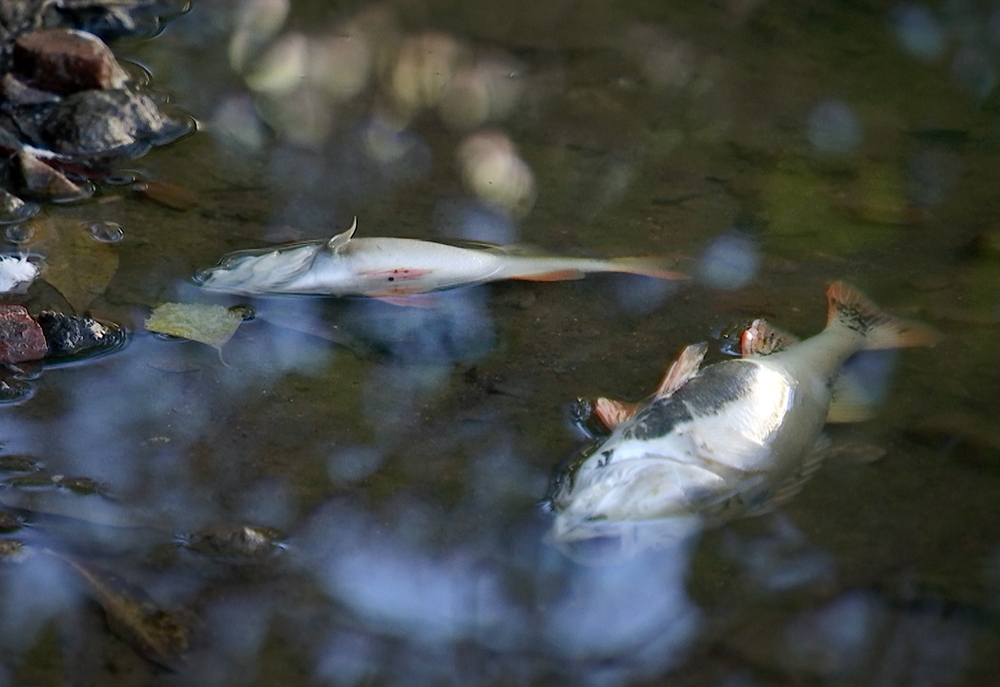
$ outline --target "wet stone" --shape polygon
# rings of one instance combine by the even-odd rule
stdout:
[[[52,482],[57,486],[77,494],[84,495],[105,494],[107,491],[107,485],[87,477],[66,477],[59,475],[52,478]]]
[[[38,205],[26,202],[3,189],[0,189],[0,224],[12,224],[24,221],[34,216],[40,209]]]
[[[185,133],[187,128],[164,115],[149,96],[124,90],[87,90],[68,96],[48,113],[41,125],[41,138],[52,151],[72,155],[110,155],[135,154],[152,145],[166,142]]]
[[[186,11],[189,6],[189,0],[116,0],[112,3],[105,0],[62,0],[57,3],[50,3],[46,8],[47,14],[45,18],[46,23],[68,25],[83,29],[108,40],[128,36],[132,37],[151,36],[155,34],[161,29],[163,22]]]
[[[127,342],[127,333],[115,325],[101,323],[91,318],[66,315],[51,311],[44,311],[38,315],[38,320],[48,346],[48,358],[71,358],[102,354],[119,349]]]
[[[26,400],[32,396],[34,392],[34,386],[28,382],[12,379],[0,379],[0,404],[14,404],[22,402]]]
[[[20,152],[17,156],[17,167],[20,177],[20,183],[21,191],[39,199],[52,200],[67,200],[81,198],[89,194],[84,189],[71,181],[61,172],[27,152]]]
[[[274,528],[257,526],[242,525],[233,527],[215,527],[203,529],[188,536],[183,545],[189,550],[207,557],[231,560],[254,560],[271,556],[283,548],[282,543],[284,535]]]
[[[0,80],[0,90],[7,102],[19,106],[43,105],[58,102],[61,97],[51,92],[37,89],[8,72]]]
[[[12,305],[0,305],[0,364],[7,363],[16,363],[25,361],[42,359],[47,349],[45,336],[42,329],[36,321],[32,319],[24,307]]]
[[[23,520],[14,514],[4,510],[0,510],[0,534],[8,534],[23,528]]]
[[[20,35],[15,42],[12,53],[13,71],[36,88],[65,95],[91,89],[106,89],[121,88],[127,80],[127,75],[118,63],[110,49],[100,38],[87,32],[63,28],[47,28],[28,32]]]
[[[16,539],[0,539],[0,563],[18,563],[24,560],[27,555],[27,551],[23,542]]]
[[[22,454],[9,454],[7,455],[0,455],[0,472],[32,472],[40,470],[41,466],[39,462],[30,456]]]
[[[51,475],[43,472],[35,472],[26,474],[12,476],[5,479],[0,483],[1,486],[21,489],[47,489],[56,486],[56,483]]]

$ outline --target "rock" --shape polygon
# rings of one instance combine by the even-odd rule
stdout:
[[[24,151],[17,153],[17,171],[20,177],[19,182],[21,191],[37,199],[52,200],[66,200],[84,197],[88,194],[79,186],[68,179],[63,173],[47,164],[33,155]]]
[[[110,49],[100,38],[86,32],[62,28],[45,28],[21,34],[15,41],[12,54],[13,72],[27,81],[36,88],[64,95],[92,89],[117,89],[123,87],[129,77],[118,63]]]
[[[123,90],[87,90],[68,96],[51,110],[42,123],[40,135],[46,145],[55,152],[73,155],[109,155],[136,154],[138,149],[165,142],[186,133],[186,127],[166,117],[148,95]]]
[[[0,80],[0,90],[7,102],[20,106],[28,106],[50,104],[60,101],[60,96],[52,92],[40,90],[19,79],[11,73],[6,73]]]
[[[34,203],[27,203],[16,196],[0,188],[0,224],[14,224],[31,218],[40,210],[39,206]]]
[[[39,325],[29,314],[25,307],[13,305],[0,305],[0,364],[15,363],[40,359],[44,357],[47,350],[46,339],[42,329]]]
[[[116,0],[112,3],[105,0],[61,0],[46,7],[46,24],[70,25],[100,36],[106,40],[129,36],[152,36],[160,30],[164,21],[187,11],[190,4],[188,0]]]
[[[117,325],[105,324],[91,318],[66,315],[51,311],[44,311],[39,314],[37,319],[47,343],[47,357],[61,359],[83,357],[102,354],[119,349],[127,342],[127,333]]]

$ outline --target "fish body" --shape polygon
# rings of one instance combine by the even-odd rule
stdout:
[[[405,238],[352,238],[358,224],[356,220],[349,230],[330,239],[293,243],[262,250],[236,252],[223,257],[218,266],[202,272],[195,278],[202,287],[210,290],[247,295],[290,294],[395,298],[506,279],[549,281],[580,278],[588,272],[625,272],[670,279],[684,276],[664,269],[657,259],[631,258],[605,260],[520,254],[517,248],[480,244],[469,247]]]
[[[558,488],[551,502],[557,514],[553,529],[556,540],[580,538],[604,523],[642,521],[698,514],[711,523],[761,512],[790,498],[818,466],[823,455],[822,429],[828,419],[865,417],[851,398],[837,398],[842,365],[860,350],[932,344],[936,335],[926,327],[886,316],[860,293],[840,282],[828,289],[829,309],[828,324],[822,332],[802,342],[757,320],[742,337],[743,357],[699,368],[708,346],[701,344],[687,347],[671,368],[656,394],[646,403],[631,405],[602,399],[594,406],[599,417],[612,432],[587,453]]]

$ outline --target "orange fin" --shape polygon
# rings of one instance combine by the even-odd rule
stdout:
[[[743,332],[740,339],[740,351],[741,357],[747,357],[751,355],[757,355],[764,356],[784,350],[799,342],[799,338],[789,333],[774,327],[761,318],[753,321],[748,329]]]
[[[576,269],[564,269],[545,272],[511,276],[510,279],[529,281],[549,282],[582,279],[585,274],[580,270]]]
[[[676,280],[689,279],[690,277],[683,273],[667,269],[667,261],[661,258],[639,257],[621,257],[610,260],[615,272],[638,275],[667,280]]]
[[[631,403],[609,399],[601,396],[594,401],[593,406],[592,415],[598,419],[607,429],[612,430],[617,426],[631,417],[637,412],[641,404],[637,403]]]
[[[690,345],[686,347],[668,369],[663,379],[654,394],[654,398],[665,398],[669,396],[686,383],[697,373],[708,349],[707,343],[702,343]]]
[[[827,326],[838,323],[862,334],[866,339],[864,348],[868,350],[887,349],[918,346],[934,346],[941,338],[940,333],[928,326],[918,322],[893,317],[884,312],[862,293],[848,284],[839,281],[830,285],[827,290],[828,306]]]

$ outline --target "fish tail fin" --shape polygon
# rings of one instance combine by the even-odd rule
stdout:
[[[894,317],[886,313],[860,291],[844,282],[839,281],[831,284],[827,290],[828,306],[827,326],[844,326],[859,333],[865,337],[864,349],[872,350],[935,345],[941,338],[941,334],[931,327],[919,322]]]
[[[657,257],[619,257],[609,261],[612,267],[610,271],[621,273],[632,274],[660,279],[672,280],[689,279],[689,275],[669,269],[670,261],[666,259]]]

